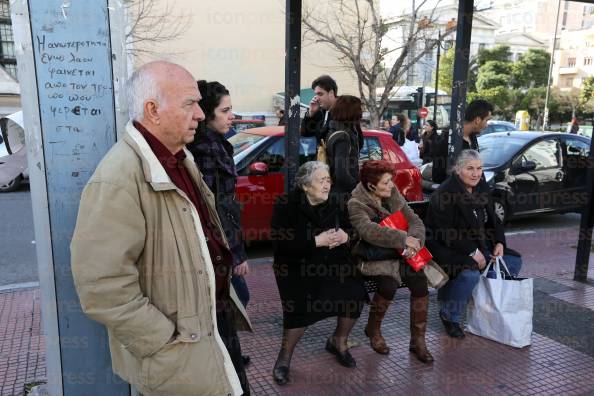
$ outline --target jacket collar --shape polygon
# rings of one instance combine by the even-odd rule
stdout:
[[[302,215],[308,219],[312,224],[324,224],[328,223],[330,217],[336,217],[339,206],[336,201],[336,197],[331,194],[330,195],[327,201],[315,206],[310,205],[304,191],[297,187],[289,193],[288,198],[290,204],[297,209],[293,211],[294,215],[298,216]]]
[[[450,194],[454,195],[447,199],[454,202],[454,204],[459,208],[462,215],[468,224],[479,225],[477,218],[473,213],[475,197],[465,189],[462,182],[456,174],[452,172],[452,175],[442,183],[444,193]],[[488,193],[481,189],[480,183],[476,188],[477,189],[476,193]]]
[[[134,126],[130,120],[126,126],[126,133],[123,139],[137,154],[141,160],[146,183],[150,184],[155,191],[177,190],[177,188],[171,180],[163,167],[142,135]],[[183,163],[186,168],[191,170],[194,163],[194,156],[184,147],[184,152],[186,156]]]
[[[404,205],[404,200],[399,192],[396,187],[393,188],[391,196],[386,200],[382,201],[387,203],[389,210],[382,206],[378,206],[377,202],[374,198],[371,192],[367,191],[363,186],[360,181],[355,188],[352,193],[352,198],[357,200],[364,204],[373,208],[380,213],[383,212],[390,214],[399,210],[401,210]]]

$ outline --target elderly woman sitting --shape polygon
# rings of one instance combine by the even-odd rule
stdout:
[[[345,205],[329,198],[331,183],[328,166],[322,162],[312,161],[300,166],[296,176],[296,188],[290,193],[279,198],[274,208],[271,229],[274,251],[274,270],[283,310],[283,338],[281,347],[273,372],[274,380],[281,385],[287,383],[291,358],[296,345],[308,326],[328,317],[338,317],[335,331],[326,343],[325,350],[334,354],[341,365],[352,368],[357,364],[347,349],[347,339],[351,330],[360,314],[367,298],[361,278],[356,276],[356,267],[351,255],[349,244],[351,227]]]
[[[433,358],[426,346],[425,337],[427,322],[428,298],[428,283],[424,271],[416,272],[407,264],[401,262],[402,257],[396,254],[396,249],[407,249],[403,253],[405,258],[411,257],[424,245],[425,229],[422,222],[408,205],[393,183],[394,167],[389,161],[368,161],[363,164],[360,171],[360,182],[354,190],[348,204],[350,219],[359,237],[368,243],[375,246],[394,249],[394,258],[385,263],[394,268],[394,276],[382,275],[375,277],[378,287],[373,299],[365,334],[370,338],[371,347],[378,353],[383,354],[390,353],[381,332],[381,324],[385,314],[394,297],[397,288],[403,280],[411,292],[410,309],[410,351],[414,353],[418,359],[425,363],[433,362]],[[377,222],[400,210],[410,225],[407,232],[380,226]]]
[[[477,150],[464,150],[459,155],[456,161],[453,174],[445,180],[432,196],[425,221],[427,232],[427,245],[439,265],[448,273],[450,280],[437,292],[441,306],[439,314],[448,335],[455,338],[464,338],[464,333],[460,325],[460,318],[479,279],[480,272],[494,256],[503,256],[511,275],[517,275],[521,267],[521,259],[517,253],[505,248],[505,238],[503,226],[495,214],[490,189],[482,177],[482,161]]]

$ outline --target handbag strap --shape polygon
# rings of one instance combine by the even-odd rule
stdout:
[[[488,272],[491,269],[492,265],[495,270],[495,266],[493,266],[493,260],[492,260],[488,262],[488,263],[484,269],[481,274],[481,276],[486,277]]]
[[[490,261],[482,272],[482,276],[486,277],[488,272],[492,267],[495,272],[496,278],[497,280],[501,280],[502,278],[501,274],[503,269],[505,271],[504,275],[507,274],[507,276],[514,278],[511,274],[502,257],[498,256],[494,258],[496,259]],[[501,263],[501,268],[500,266]]]
[[[496,260],[502,265],[503,269],[508,276],[512,278],[515,278],[510,272],[508,268],[503,259],[503,257],[499,256],[495,258],[497,259]]]

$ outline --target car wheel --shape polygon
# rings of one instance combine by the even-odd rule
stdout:
[[[497,199],[495,200],[494,201],[494,211],[496,216],[498,217],[502,224],[504,224],[506,220],[507,216],[507,212],[506,208],[504,204],[501,200]]]
[[[22,180],[22,175],[20,175],[16,177],[16,178],[9,182],[4,184],[0,184],[0,192],[11,192],[17,190],[21,184]]]

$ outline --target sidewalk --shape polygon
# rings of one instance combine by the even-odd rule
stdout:
[[[39,380],[44,380],[46,374],[45,365],[45,351],[41,334],[39,291],[38,288],[11,291],[0,292],[0,396],[22,395],[25,384]]]
[[[392,350],[388,356],[378,355],[369,348],[362,330],[368,311],[366,307],[351,336],[363,343],[351,350],[358,364],[356,370],[340,367],[334,357],[324,350],[325,340],[332,331],[336,321],[331,319],[318,323],[309,329],[295,351],[291,369],[292,383],[280,388],[272,381],[271,372],[279,347],[282,324],[281,308],[270,259],[253,260],[252,273],[247,278],[252,297],[249,310],[254,329],[254,334],[242,334],[242,348],[251,358],[248,374],[254,395],[375,395],[398,394],[433,395],[579,395],[594,393],[594,285],[586,285],[572,281],[577,230],[569,229],[547,234],[547,230],[508,236],[508,244],[524,254],[523,274],[534,277],[534,328],[533,345],[523,349],[515,349],[469,334],[462,340],[451,339],[445,333],[437,315],[435,291],[431,291],[427,343],[435,358],[434,364],[428,366],[417,361],[408,351],[408,291],[400,289],[384,323],[383,332]],[[0,293],[0,395],[21,395],[25,383],[45,378],[45,363],[40,328],[39,295],[37,289]],[[589,277],[594,279],[594,260],[591,260]]]

